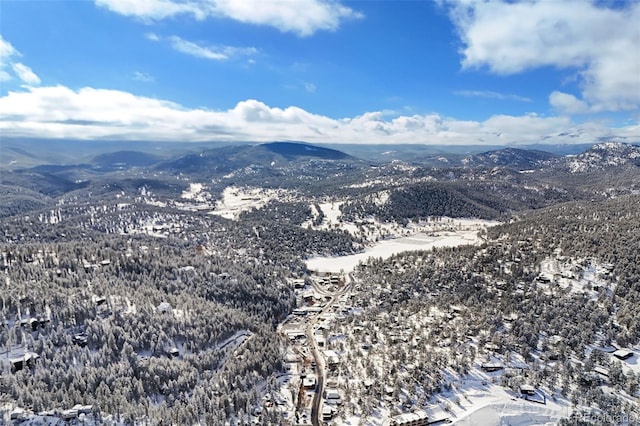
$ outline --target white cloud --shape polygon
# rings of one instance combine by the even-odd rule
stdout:
[[[177,51],[191,56],[218,61],[223,61],[242,56],[251,56],[257,54],[259,50],[253,47],[219,46],[208,46],[186,40],[174,35],[166,38],[171,47]],[[161,41],[164,39],[154,33],[150,33],[145,36],[150,40],[155,41]]]
[[[302,36],[308,36],[319,30],[336,30],[344,19],[361,18],[361,14],[335,1],[313,0],[286,0],[262,2],[235,0],[214,0],[216,13],[245,23],[270,25],[284,32],[292,32]]]
[[[304,86],[305,90],[309,93],[315,93],[317,89],[317,87],[314,83],[306,82],[305,81]]]
[[[11,56],[20,56],[19,52],[14,48],[12,44],[4,39],[0,33],[0,81],[5,82],[11,80],[12,76],[5,70],[11,63]]]
[[[14,55],[20,55],[17,51],[12,45],[11,43],[7,41],[0,34],[0,65],[4,65],[9,58]]]
[[[336,30],[343,20],[361,18],[361,14],[335,1],[329,0],[277,0],[263,1],[241,0],[95,0],[96,5],[120,14],[137,18],[147,21],[156,21],[180,15],[190,15],[199,21],[208,17],[223,17],[250,24],[271,26],[283,32],[290,32],[302,36],[308,36],[320,30]]]
[[[148,40],[155,41],[160,41],[160,37],[156,34],[151,32],[147,33],[146,32],[145,36]]]
[[[138,71],[135,71],[132,78],[137,81],[148,83],[154,82],[155,78],[151,75],[150,74]]]
[[[12,67],[17,76],[25,83],[31,85],[38,85],[41,81],[39,77],[33,72],[31,68],[21,63],[13,63]]]
[[[512,94],[506,94],[492,91],[480,90],[460,90],[452,92],[457,96],[475,97],[479,97],[492,99],[512,101],[525,102],[533,102],[530,98],[518,95]]]
[[[590,112],[590,109],[587,103],[577,98],[573,95],[558,91],[554,91],[549,96],[549,102],[551,106],[561,113],[572,114],[578,114]]]
[[[640,24],[640,2],[631,2],[625,7],[611,9],[585,0],[552,1],[536,0],[517,2],[503,0],[490,2],[451,0],[450,15],[458,30],[464,46],[461,52],[463,69],[486,67],[493,73],[507,75],[547,66],[570,70],[577,73],[583,99],[595,111],[636,110],[640,105]]]
[[[203,46],[193,42],[185,40],[176,36],[172,36],[168,38],[172,47],[176,50],[182,53],[193,56],[207,59],[218,60],[224,60],[228,59],[228,56],[220,51],[216,51],[208,47]]]
[[[368,112],[358,116],[337,119],[309,112],[298,107],[276,108],[256,100],[244,100],[228,110],[214,111],[200,108],[190,109],[169,101],[133,95],[126,92],[86,87],[76,91],[63,86],[29,87],[21,91],[9,93],[0,99],[0,131],[7,136],[83,139],[116,138],[126,140],[243,141],[304,140],[310,142],[451,144],[497,144],[512,145],[532,143],[590,143],[603,137],[614,139],[637,141],[640,137],[640,127],[637,123],[621,128],[610,128],[601,123],[576,124],[569,117],[545,117],[534,114],[519,116],[498,115],[483,121],[462,121],[436,114],[395,116],[390,117],[383,111]]]
[[[6,70],[10,68],[17,77],[23,82],[28,85],[38,85],[41,81],[39,77],[33,72],[31,68],[19,62],[16,62],[14,58],[22,56],[20,52],[9,42],[7,41],[0,35],[0,82],[6,82],[12,80],[13,76]]]
[[[172,17],[181,14],[190,14],[199,20],[203,19],[206,15],[197,5],[198,2],[182,2],[171,0],[95,0],[96,5],[126,16],[136,17],[146,21],[156,21]]]

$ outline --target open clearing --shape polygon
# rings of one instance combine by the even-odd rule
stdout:
[[[222,199],[218,201],[214,210],[209,213],[231,219],[237,220],[242,212],[251,210],[255,208],[258,209],[264,206],[270,201],[276,199],[282,201],[289,201],[291,198],[291,193],[284,190],[277,190],[249,187],[242,187],[230,186],[225,188],[222,194]]]
[[[386,259],[395,254],[406,251],[423,250],[428,250],[434,247],[451,247],[479,243],[478,230],[497,223],[495,222],[461,219],[446,219],[444,222],[450,230],[446,231],[438,231],[437,227],[442,225],[435,225],[431,232],[419,232],[413,235],[380,241],[369,247],[363,252],[351,255],[334,257],[312,257],[306,261],[308,269],[319,272],[352,272],[355,266],[371,257]]]

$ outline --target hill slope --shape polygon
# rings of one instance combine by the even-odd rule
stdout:
[[[283,166],[293,162],[315,160],[338,161],[352,161],[356,159],[341,151],[302,143],[282,142],[264,144],[248,146],[231,146],[202,151],[196,154],[190,154],[174,160],[165,162],[159,165],[158,169],[176,172],[189,173],[201,173],[205,172],[213,174],[227,173],[250,166],[265,167]]]

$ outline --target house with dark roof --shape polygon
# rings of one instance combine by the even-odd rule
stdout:
[[[635,353],[630,350],[626,349],[619,349],[614,352],[613,351],[613,356],[621,360],[625,360],[631,358],[634,354]]]

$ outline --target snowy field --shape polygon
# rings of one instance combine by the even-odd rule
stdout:
[[[545,404],[540,404],[520,398],[513,398],[503,390],[499,389],[491,396],[485,397],[486,403],[482,405],[476,404],[480,407],[466,414],[462,409],[459,418],[452,423],[459,426],[474,426],[478,425],[489,426],[509,425],[514,426],[545,425],[555,425],[561,418],[570,416],[570,410],[568,406],[564,405],[560,405],[549,401]],[[469,409],[473,410],[473,406]]]
[[[200,183],[189,183],[189,189],[182,192],[181,198],[192,200],[200,202],[207,202],[205,197],[206,193],[203,194],[204,185]]]
[[[395,254],[406,251],[428,250],[434,247],[452,247],[462,245],[479,243],[479,239],[477,235],[479,230],[488,226],[496,224],[495,222],[461,219],[446,219],[446,225],[452,230],[447,231],[419,232],[413,235],[380,241],[367,249],[363,252],[352,255],[335,257],[314,257],[307,260],[307,266],[310,270],[318,272],[351,272],[358,263],[366,261],[370,257],[386,259]]]
[[[495,384],[482,384],[472,379],[456,381],[457,391],[451,391],[438,394],[437,398],[439,402],[424,409],[430,418],[438,419],[448,419],[453,425],[462,426],[549,426],[556,425],[560,419],[570,417],[572,410],[569,401],[563,399],[556,401],[547,398],[546,403],[542,404],[524,399],[515,393]],[[378,416],[373,416],[362,422],[361,418],[354,416],[344,421],[333,421],[337,425],[348,425],[353,426],[363,424],[370,426],[388,426],[392,424],[390,414],[387,410],[377,411]],[[484,375],[476,370],[474,374]],[[448,424],[446,420],[442,424]]]
[[[270,201],[276,199],[282,201],[289,201],[293,198],[290,192],[283,190],[275,190],[251,187],[242,187],[230,186],[225,188],[222,194],[222,199],[217,202],[214,210],[209,213],[227,218],[237,220],[242,212],[249,211],[254,208],[260,208],[266,205]]]
[[[556,284],[561,288],[568,289],[573,293],[580,294],[584,293],[594,300],[598,299],[598,293],[597,289],[601,287],[608,288],[614,285],[609,283],[602,278],[608,271],[606,266],[582,259],[554,258],[550,257],[541,261],[540,266],[540,276]],[[539,283],[541,287],[549,289],[549,284]]]

